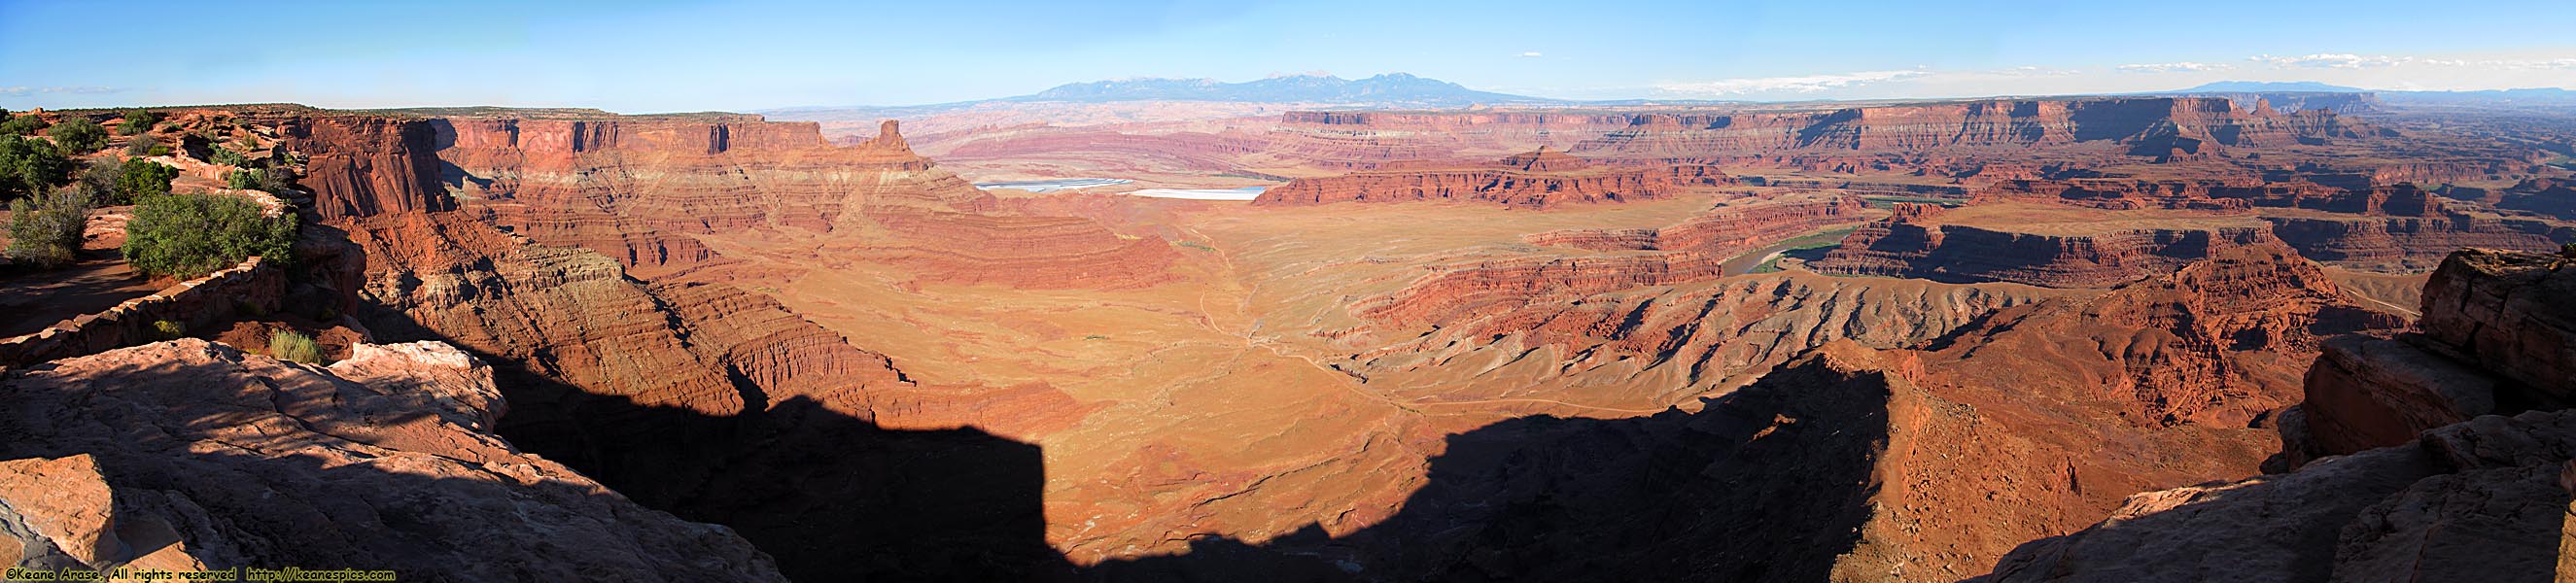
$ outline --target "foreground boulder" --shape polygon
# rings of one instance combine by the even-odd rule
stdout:
[[[182,339],[60,361],[0,376],[0,470],[0,563],[45,569],[126,566],[141,569],[277,568],[391,570],[403,581],[783,581],[769,558],[724,527],[687,522],[640,506],[558,463],[519,452],[489,431],[504,407],[488,366],[446,344],[357,345],[349,359],[326,368],[288,363],[196,339]]]

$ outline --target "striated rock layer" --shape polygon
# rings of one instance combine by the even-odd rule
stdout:
[[[2109,520],[2078,533],[2031,543],[2000,561],[1990,579],[1999,581],[2216,580],[2326,581],[2388,578],[2413,581],[2553,580],[2576,558],[2563,546],[2576,452],[2576,413],[2565,409],[2576,388],[2576,310],[2554,299],[2576,291],[2576,268],[2560,257],[2467,250],[2451,256],[2427,286],[2421,332],[2390,340],[2345,341],[2331,345],[2306,376],[2306,401],[2283,419],[2284,454],[2296,472],[2133,495]]]
[[[2452,213],[2441,216],[2421,217],[2277,216],[2264,218],[2274,224],[2274,233],[2309,257],[2334,264],[2369,269],[2396,270],[2420,270],[2437,265],[2450,251],[2468,246],[2526,251],[2553,250],[2564,243],[2576,243],[2576,227],[2539,220]]]
[[[986,432],[1032,435],[1069,425],[1089,411],[1049,387],[925,387],[912,382],[882,355],[862,349],[764,297],[719,284],[645,283],[624,277],[618,262],[588,250],[534,244],[457,212],[384,215],[340,222],[363,252],[368,311],[358,316],[380,336],[401,339],[444,339],[502,364],[498,374],[515,407],[499,430],[521,446],[571,465],[651,507],[731,526],[778,558],[786,575],[805,578],[917,572],[1012,579],[1028,561],[970,562],[958,555],[1001,549],[1022,557],[1052,557],[1031,517],[976,508],[1035,508],[1036,478],[1013,474],[1036,449]],[[889,475],[881,468],[950,458],[991,468]]]
[[[772,123],[732,116],[627,116],[500,110],[422,119],[340,114],[285,117],[290,147],[315,159],[304,180],[325,220],[463,207],[542,244],[589,248],[616,260],[634,276],[657,277],[723,260],[696,236],[764,232],[819,241],[821,245],[897,251],[926,272],[925,279],[1041,288],[1146,286],[1169,279],[1163,271],[1176,257],[1167,244],[1121,236],[1088,219],[1029,215],[1003,210],[996,199],[914,153],[891,120],[874,139],[843,147],[827,143],[812,123]]]
[[[2169,156],[2178,151],[2198,154],[2203,148],[2288,145],[2308,141],[2367,138],[2376,132],[2324,110],[2281,114],[2265,108],[2248,111],[2237,110],[2225,98],[2139,97],[1984,101],[1920,105],[1870,106],[1811,112],[1720,114],[1647,114],[1635,116],[1629,128],[1575,145],[1573,153],[1596,158],[1677,161],[1714,161],[1790,151],[1917,151],[1947,149],[2060,147],[2091,143],[2137,155]]]
[[[182,339],[66,360],[0,377],[0,396],[12,405],[0,416],[0,553],[9,565],[41,568],[229,569],[234,567],[390,570],[403,580],[486,580],[785,581],[768,557],[724,527],[687,522],[641,506],[555,461],[522,452],[491,433],[505,406],[489,367],[444,344],[357,345],[351,358],[326,368],[287,363],[198,340]]]
[[[1937,223],[1938,208],[1901,202],[1895,217],[1861,226],[1825,256],[1807,265],[1820,273],[1920,278],[1949,282],[2007,281],[2052,287],[2106,287],[2174,271],[2189,263],[2221,254],[2229,247],[2264,246],[2279,247],[2283,244],[2262,227],[2109,229],[2096,232],[2044,233],[2015,232],[2006,228]]]
[[[1729,180],[1721,171],[1703,166],[1648,168],[1593,168],[1580,159],[1542,149],[1534,153],[1507,157],[1493,164],[1448,168],[1408,165],[1323,178],[1302,178],[1264,191],[1252,204],[1259,205],[1295,205],[1337,202],[1388,202],[1442,200],[1493,202],[1508,206],[1538,208],[1569,202],[1608,202],[1661,198],[1687,186],[1723,184]]]

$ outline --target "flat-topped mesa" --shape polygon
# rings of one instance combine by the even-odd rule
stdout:
[[[2012,213],[1994,213],[1964,225],[1949,218],[1966,212],[1936,213],[1918,206],[1901,210],[1896,216],[1862,226],[1844,239],[1842,245],[1806,266],[1819,273],[1917,278],[1954,283],[2001,281],[2062,288],[2102,288],[2165,273],[2216,255],[2225,247],[2283,245],[2259,222],[2246,219],[2210,221],[2201,227],[2169,227],[2149,222],[2132,225],[2092,222],[2086,216],[2035,217],[2022,224]]]
[[[1921,151],[1935,149],[2006,147],[2019,148],[2097,145],[2100,149],[2146,156],[2169,157],[2175,149],[2197,152],[2204,144],[2220,146],[2270,146],[2368,137],[2375,134],[2328,111],[2306,111],[2289,114],[2239,111],[2223,98],[2153,97],[1975,101],[1971,102],[1857,107],[1826,111],[1718,114],[1641,114],[1632,118],[1632,127],[1577,144],[1572,152],[1593,159],[1718,161],[1792,151]]]
[[[1610,202],[1662,198],[1689,186],[1722,184],[1731,181],[1722,172],[1710,167],[1594,167],[1579,158],[1544,149],[1483,164],[1411,162],[1331,177],[1301,178],[1267,190],[1252,202],[1256,205],[1279,206],[1350,202],[1397,202],[1439,200],[1491,202],[1513,207],[1542,208],[1566,202]]]
[[[2024,544],[1996,565],[1991,581],[2188,580],[2327,580],[2514,581],[2564,580],[2576,553],[2563,545],[2576,444],[2576,331],[2576,268],[2567,257],[2470,249],[2449,256],[2427,284],[2418,334],[2329,340],[2304,379],[2305,402],[2279,415],[2283,450],[2268,475],[2138,494],[2101,523],[2077,533]]]

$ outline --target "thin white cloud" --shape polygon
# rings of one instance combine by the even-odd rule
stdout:
[[[0,96],[22,97],[40,94],[101,94],[116,93],[123,90],[117,88],[96,86],[60,87],[34,87],[17,86],[0,88]]]
[[[1532,51],[1520,53],[1518,56],[1524,58],[1536,58],[1543,57],[1542,52]]]
[[[2127,64],[2116,66],[2120,71],[2158,73],[2185,72],[2200,72],[2230,69],[2229,65],[2193,62],[2174,62],[2166,63]]]
[[[2448,59],[2399,56],[2321,53],[2294,57],[2286,56],[2260,55],[2249,57],[2251,61],[2282,67],[2339,69],[2356,69],[2407,66],[2517,70],[2576,69],[2576,58],[2528,59]]]
[[[2410,57],[2368,56],[2349,54],[2322,53],[2300,56],[2287,56],[2259,55],[2249,58],[2249,60],[2281,67],[2356,69],[2391,66],[2418,61]]]
[[[1769,93],[1812,93],[1928,76],[1930,72],[1915,70],[1895,70],[1891,71],[1871,71],[1837,74],[1779,77],[1724,79],[1712,81],[1659,83],[1655,87],[1658,92],[1675,95],[1721,96]]]

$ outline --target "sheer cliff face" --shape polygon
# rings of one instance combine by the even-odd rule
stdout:
[[[1995,101],[1949,104],[1850,108],[1825,112],[1694,115],[1690,114],[1647,114],[1634,117],[1629,128],[1577,144],[1573,152],[1590,157],[1663,160],[1718,159],[1792,151],[1835,152],[1965,150],[2002,147],[2023,148],[2095,145],[2102,149],[2154,156],[2166,155],[2170,149],[2210,146],[2270,146],[2366,137],[2363,127],[2322,110],[2283,115],[2267,110],[2239,111],[2223,98],[2106,98],[2102,99]]]
[[[2033,542],[2002,559],[1992,581],[2154,580],[2168,579],[2493,581],[2562,579],[2576,559],[2562,544],[2571,491],[2576,485],[2576,414],[2566,409],[2576,386],[2576,311],[2559,298],[2576,291],[2576,272],[2566,258],[2471,249],[2450,256],[2427,285],[2419,331],[2390,339],[2351,339],[2330,344],[2305,377],[2305,401],[2281,420],[2285,461],[2303,465],[2295,471],[2132,496],[2109,520],[2074,534]]]
[[[399,212],[452,210],[456,203],[439,184],[441,170],[433,154],[439,147],[435,126],[428,121],[357,115],[327,115],[286,119],[279,123],[288,148],[308,156],[300,185],[316,194],[311,211],[324,220]]]

